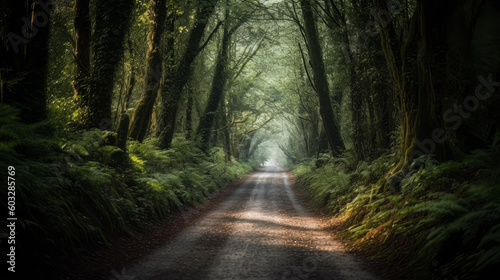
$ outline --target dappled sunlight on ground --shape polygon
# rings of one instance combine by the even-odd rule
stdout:
[[[333,239],[320,219],[312,215],[300,204],[290,187],[289,178],[285,168],[274,166],[266,166],[245,181],[218,209],[208,214],[191,227],[185,230],[166,246],[157,250],[138,264],[128,269],[128,274],[144,279],[288,279],[294,277],[301,279],[377,279],[364,270],[356,259],[347,253],[341,242]]]

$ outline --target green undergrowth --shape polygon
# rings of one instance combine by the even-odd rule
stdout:
[[[252,170],[250,166],[234,161],[226,163],[222,149],[215,148],[207,155],[195,148],[193,144],[182,139],[175,139],[170,150],[160,150],[152,138],[142,143],[129,141],[126,153],[114,145],[116,136],[113,132],[103,131],[96,129],[69,133],[66,138],[55,138],[51,123],[41,123],[30,125],[21,124],[15,117],[17,112],[10,107],[2,105],[0,112],[0,161],[4,180],[9,165],[15,167],[17,233],[19,251],[23,249],[32,261],[43,260],[55,266],[61,256],[78,256],[85,248],[108,247],[111,239],[118,236],[131,235],[142,230],[153,222],[166,218],[186,207],[193,206],[204,201],[209,194],[219,191],[229,182],[241,177]],[[2,188],[1,193],[3,209],[7,209],[7,188]],[[7,238],[6,223],[4,218],[1,222],[1,239]]]
[[[332,159],[324,166],[317,168],[314,160],[301,164],[294,169],[299,185],[308,189],[318,206],[326,208],[340,224],[341,230],[346,238],[350,240],[355,248],[362,250],[375,262],[384,263],[403,279],[485,279],[500,263],[500,134],[496,134],[495,140],[487,149],[475,150],[460,162],[451,161],[440,163],[433,159],[433,155],[425,155],[417,158],[407,170],[391,175],[387,175],[394,162],[394,155],[384,155],[370,163],[361,162],[354,168],[349,159]]]

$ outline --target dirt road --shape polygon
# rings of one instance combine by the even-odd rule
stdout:
[[[288,173],[279,167],[267,167],[266,169],[249,177],[236,191],[215,210],[209,213],[192,226],[187,228],[169,243],[153,252],[139,263],[123,271],[122,279],[184,279],[353,279],[358,280],[377,278],[364,270],[359,262],[345,251],[341,243],[333,239],[331,235],[323,229],[322,222],[302,207],[291,189]]]

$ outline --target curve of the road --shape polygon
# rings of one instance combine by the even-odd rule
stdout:
[[[346,252],[341,243],[333,238],[324,228],[323,224],[319,218],[309,213],[300,203],[291,189],[288,173],[281,167],[267,167],[261,172],[255,173],[239,186],[237,190],[215,210],[208,213],[193,225],[187,228],[166,245],[156,250],[137,264],[126,269],[126,274],[137,279],[332,279],[340,280],[349,279],[361,280],[376,279],[373,275],[366,271],[356,258]]]

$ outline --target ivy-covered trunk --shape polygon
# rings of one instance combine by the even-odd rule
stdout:
[[[395,93],[400,107],[401,135],[400,158],[397,164],[390,172],[392,173],[404,168],[415,158],[424,154],[436,154],[439,159],[444,160],[452,157],[450,153],[453,144],[448,140],[454,136],[454,132],[448,129],[443,114],[443,104],[452,96],[461,96],[463,91],[460,87],[453,86],[453,76],[458,77],[463,74],[462,69],[453,69],[444,67],[454,58],[449,50],[447,29],[449,30],[452,16],[459,6],[461,1],[446,1],[436,2],[425,0],[421,0],[416,2],[416,9],[411,20],[408,32],[402,45],[400,45],[392,21],[389,25],[386,18],[382,17],[383,13],[375,13],[377,22],[379,23],[382,46],[395,89]],[[374,0],[375,7],[381,11],[388,11],[386,0]],[[470,41],[465,43],[470,45]]]
[[[145,136],[149,126],[153,110],[153,108],[160,86],[162,67],[162,53],[160,49],[160,42],[164,31],[166,14],[167,13],[166,0],[155,0],[153,4],[153,23],[150,31],[148,49],[146,57],[146,69],[143,88],[143,91],[133,114],[129,130],[129,137],[135,140],[142,142]],[[170,17],[173,17],[173,11]]]
[[[189,93],[186,110],[186,122],[185,126],[186,136],[186,140],[191,140],[192,128],[192,124],[193,120],[192,119],[194,103],[194,99],[192,95],[192,92],[189,92]]]
[[[123,40],[130,24],[130,15],[135,1],[131,0],[96,0],[94,5],[95,19],[95,27],[93,35],[93,58],[91,70],[91,75],[88,94],[81,96],[81,114],[83,126],[88,128],[95,127],[106,129],[111,128],[111,104],[116,70],[123,56],[123,51],[124,45]]]

